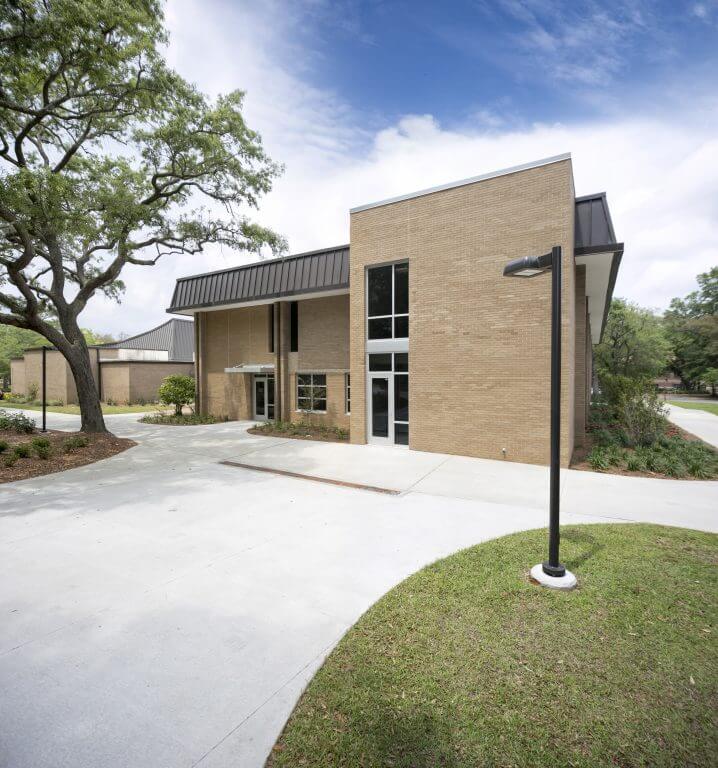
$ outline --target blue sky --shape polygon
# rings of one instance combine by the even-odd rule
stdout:
[[[489,126],[597,117],[624,109],[628,98],[633,107],[649,108],[664,98],[667,91],[675,97],[691,81],[701,82],[716,76],[718,59],[718,7],[709,2],[605,2],[525,0],[426,2],[354,2],[306,3],[300,31],[317,56],[311,70],[317,85],[343,93],[354,108],[367,114],[368,122],[397,119],[404,113],[431,113],[445,125],[462,124],[485,115]],[[307,62],[297,62],[300,72]]]
[[[171,65],[211,96],[237,89],[246,91],[245,118],[260,133],[271,156],[284,165],[284,173],[251,216],[286,236],[292,253],[349,242],[349,207],[571,151],[577,195],[607,191],[618,238],[627,244],[616,293],[658,310],[695,287],[695,275],[718,263],[718,11],[718,0],[691,2],[549,2],[545,0],[440,0],[436,2],[317,0],[168,0],[165,13],[171,39],[166,54]],[[127,289],[122,308],[99,296],[88,308],[87,324],[104,331],[133,333],[161,322],[177,276],[244,263],[254,257],[218,247],[200,256],[170,259],[150,269],[133,267],[125,274]]]

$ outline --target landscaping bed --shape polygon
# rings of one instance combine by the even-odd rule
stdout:
[[[175,426],[184,426],[203,425],[221,423],[229,421],[229,417],[218,417],[210,415],[192,414],[156,413],[141,417],[138,421],[142,423]]]
[[[62,471],[108,458],[136,445],[134,441],[109,434],[85,434],[50,430],[45,433],[37,432],[33,420],[19,414],[0,411],[0,483],[10,482]]]
[[[694,435],[670,423],[666,427],[665,435],[652,447],[631,447],[623,445],[619,440],[607,440],[588,432],[585,445],[575,450],[570,468],[578,470],[644,477],[697,480],[718,479],[718,451]]]
[[[521,533],[476,546],[427,567],[388,593],[344,636],[304,693],[270,756],[268,766],[373,768],[377,766],[474,768],[491,766],[595,768],[599,766],[712,766],[717,752],[718,658],[715,637],[718,608],[718,536],[681,529],[647,525],[585,525],[562,529],[562,559],[578,576],[580,588],[567,594],[535,586],[528,581],[528,568],[545,557],[546,530]]]
[[[695,436],[670,423],[665,416],[665,408],[653,392],[641,391],[641,384],[630,383],[637,388],[632,397],[624,397],[617,403],[592,403],[585,445],[575,451],[571,465],[574,469],[651,477],[709,480],[718,479],[718,451]]]
[[[349,431],[343,428],[305,422],[277,421],[270,421],[257,424],[246,431],[252,434],[310,440],[333,442],[347,442],[349,438]]]

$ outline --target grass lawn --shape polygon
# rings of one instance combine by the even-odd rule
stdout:
[[[688,401],[671,401],[667,401],[670,405],[682,408],[702,410],[706,411],[714,415],[718,416],[718,403],[699,401],[692,402]]]
[[[344,637],[306,690],[270,757],[268,766],[447,768],[569,766],[591,768],[598,766],[713,766],[718,749],[718,652],[716,647],[718,587],[718,536],[669,527],[618,524],[564,527],[561,557],[579,578],[579,588],[567,594],[529,584],[526,571],[545,556],[546,531],[525,532],[479,545],[433,564],[406,580],[374,605]]]
[[[102,410],[105,415],[147,412],[155,410],[159,407],[155,404],[135,405],[108,405],[102,402]],[[37,411],[42,411],[42,406],[39,405],[11,402],[4,400],[0,400],[0,409],[5,408],[10,408],[23,409]],[[80,415],[80,409],[78,405],[53,406],[47,405],[47,412],[73,414]]]

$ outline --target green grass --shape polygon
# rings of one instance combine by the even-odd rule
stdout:
[[[691,409],[702,410],[712,414],[718,416],[718,403],[707,402],[703,401],[677,401],[669,400],[668,402],[670,405],[682,408]]]
[[[718,584],[718,536],[674,528],[644,525],[594,525],[563,528],[562,557],[579,578],[579,588],[567,594],[529,584],[526,570],[545,556],[546,531],[525,532],[476,546],[425,568],[395,588],[370,609],[339,643],[302,697],[272,753],[268,766],[448,768],[571,766],[575,768],[713,766],[718,749],[718,653],[716,648]]]
[[[158,407],[156,404],[134,405],[108,405],[102,402],[102,410],[105,415],[145,412],[150,411]],[[11,408],[38,411],[42,411],[42,406],[40,405],[25,403],[11,402],[4,400],[0,400],[0,408]],[[78,405],[51,406],[47,405],[47,412],[71,414],[80,415],[80,409]]]

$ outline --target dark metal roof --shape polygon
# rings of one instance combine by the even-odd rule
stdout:
[[[616,239],[605,193],[597,193],[597,194],[576,198],[575,205],[575,251],[590,248],[602,247],[608,244],[615,245]]]
[[[345,245],[246,265],[178,279],[168,312],[174,312],[205,307],[274,299],[296,295],[349,288],[349,246]]]
[[[604,253],[613,253],[600,334],[602,338],[611,303],[618,272],[624,250],[624,242],[616,242],[615,234],[605,192],[576,198],[575,203],[575,243],[574,252],[576,256]]]
[[[194,323],[190,320],[173,318],[158,326],[148,331],[120,341],[97,345],[102,348],[134,349],[167,351],[169,361],[192,362],[194,351]]]

